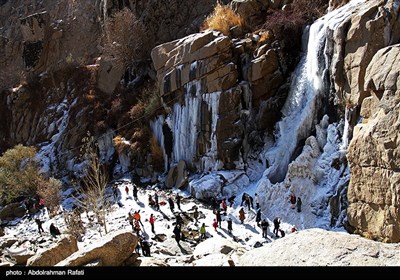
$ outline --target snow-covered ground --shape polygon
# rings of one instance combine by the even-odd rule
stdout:
[[[272,221],[268,221],[271,226],[269,239],[262,238],[261,231],[255,221],[255,209],[249,211],[245,206],[246,217],[244,224],[240,224],[238,212],[240,208],[241,197],[237,197],[233,207],[228,207],[227,215],[223,216],[222,227],[215,231],[212,225],[215,215],[210,207],[199,202],[187,193],[178,190],[170,191],[158,190],[150,186],[146,189],[139,188],[138,201],[134,200],[132,194],[132,185],[129,179],[118,181],[118,202],[113,203],[107,218],[107,227],[109,232],[114,232],[123,229],[132,229],[127,219],[128,212],[140,210],[141,218],[144,227],[143,236],[153,242],[151,249],[153,257],[164,260],[170,265],[185,265],[181,258],[192,254],[199,241],[199,230],[202,223],[206,223],[207,238],[218,237],[235,242],[241,247],[247,250],[253,249],[255,244],[269,243],[275,239],[272,233]],[[14,225],[5,228],[6,236],[3,238],[16,238],[21,241],[28,240],[24,245],[17,248],[28,248],[34,252],[40,247],[49,246],[54,240],[49,233],[49,227],[52,222],[65,234],[67,230],[62,213],[50,219],[47,211],[44,209],[31,219],[26,218],[15,220]],[[81,215],[84,223],[88,228],[81,242],[78,242],[78,248],[82,249],[89,245],[96,244],[105,234],[101,227],[101,234],[97,225],[90,226],[85,213]],[[157,190],[159,201],[167,201],[168,196],[172,195],[174,200],[177,192],[183,197],[181,204],[181,212],[175,203],[174,214],[170,209],[168,204],[161,206],[159,212],[148,205],[148,194],[154,195]],[[180,242],[182,246],[178,247],[173,235],[173,231],[176,214],[180,214],[185,224],[182,229],[188,240]],[[45,233],[39,234],[34,218],[39,218],[44,221],[43,226]],[[233,235],[228,234],[226,222],[229,216],[233,221]],[[155,215],[155,234],[152,234],[149,221],[150,214]],[[198,224],[194,221],[192,213],[196,205],[200,214]],[[292,225],[284,223],[280,226],[289,234]],[[164,241],[155,241],[155,235],[166,237]],[[72,200],[68,198],[64,204],[65,208],[69,207]],[[128,196],[125,191],[127,185],[129,189]],[[112,199],[111,190],[109,190],[110,199]],[[16,249],[10,248],[11,251]]]

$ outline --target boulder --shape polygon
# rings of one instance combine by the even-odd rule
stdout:
[[[137,237],[130,231],[123,230],[106,235],[101,242],[94,244],[76,252],[64,260],[56,264],[56,266],[84,266],[90,263],[97,262],[104,266],[119,266],[131,256],[137,244]]]
[[[235,261],[235,266],[397,266],[400,261],[400,244],[384,244],[365,239],[359,236],[350,234],[343,232],[333,232],[320,229],[307,229],[274,241],[259,248],[253,249],[245,253]]]
[[[178,162],[177,169],[177,175],[175,187],[177,188],[181,188],[184,187],[187,182],[187,179],[188,173],[186,169],[186,164],[184,160],[182,160]]]
[[[59,241],[48,249],[37,252],[33,257],[29,258],[27,265],[30,266],[53,266],[61,261],[65,259],[74,253],[78,250],[77,242],[75,238],[71,236],[66,236]]]
[[[14,263],[17,265],[25,265],[27,264],[27,260],[35,254],[33,251],[28,248],[24,247],[17,247],[19,248],[7,249],[6,247],[5,251],[6,251],[5,255],[9,256],[9,257],[12,261]]]
[[[171,167],[168,173],[167,178],[165,182],[165,186],[168,188],[171,188],[175,186],[177,179],[178,174],[177,176],[178,171],[177,170],[177,166],[172,166],[174,167]]]
[[[202,242],[198,244],[192,254],[196,257],[202,256],[206,256],[212,254],[222,254],[227,255],[231,253],[239,248],[241,248],[241,246],[236,243],[224,238],[217,236],[218,237],[209,238]],[[228,260],[223,260],[223,262],[227,261]]]
[[[26,211],[25,207],[23,207],[20,203],[16,202],[17,203],[11,203],[7,205],[0,210],[0,220],[5,221],[10,221],[18,217],[22,217],[25,215]]]
[[[9,248],[15,243],[19,240],[13,237],[8,237],[6,238],[2,238],[0,242],[0,249]]]

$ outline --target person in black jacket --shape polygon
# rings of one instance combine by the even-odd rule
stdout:
[[[181,230],[180,225],[176,224],[174,229],[173,232],[175,236],[175,239],[179,247],[180,246],[181,246],[179,242],[180,242],[181,238]]]
[[[273,222],[274,224],[274,228],[273,232],[277,238],[278,236],[279,238],[278,234],[281,221],[282,220],[278,217],[276,217]]]
[[[56,235],[61,235],[61,234],[58,228],[52,223],[51,224],[49,230],[50,228],[50,234],[54,237],[58,236]]]

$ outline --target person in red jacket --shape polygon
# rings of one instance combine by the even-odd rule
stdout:
[[[216,219],[214,219],[213,222],[212,226],[214,227],[215,231],[217,231],[218,224]]]
[[[155,220],[153,214],[151,214],[149,220],[151,227],[152,232],[155,234],[154,225]]]

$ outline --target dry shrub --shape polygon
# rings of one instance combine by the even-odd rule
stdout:
[[[336,0],[334,1],[330,1],[330,8],[334,9],[333,10],[345,5],[346,4],[350,2],[350,0]]]
[[[230,28],[236,26],[243,27],[244,23],[243,18],[239,14],[235,13],[229,5],[222,5],[218,3],[215,8],[212,14],[209,15],[203,23],[202,30],[208,29],[215,30],[222,32],[224,35],[228,36],[230,32]]]
[[[58,208],[60,204],[60,194],[62,186],[62,185],[61,181],[51,177],[49,180],[45,180],[41,178],[37,181],[37,185],[38,193],[40,197],[44,198],[45,204],[45,206],[49,209],[50,215],[51,216],[55,215]]]
[[[115,14],[105,22],[105,36],[104,54],[109,57],[115,59],[125,67],[142,61],[149,58],[149,54],[152,44],[151,34],[148,34],[145,27],[129,9],[125,8]]]
[[[276,39],[283,43],[283,52],[289,54],[287,61],[290,68],[294,66],[297,62],[298,53],[301,49],[301,39],[304,26],[313,22],[315,19],[320,17],[325,14],[329,0],[317,0],[313,1],[305,0],[294,0],[290,5],[290,9],[284,10],[280,9],[276,10],[269,10],[267,14],[266,21],[262,27],[263,29],[270,30]]]
[[[150,147],[152,158],[152,163],[155,170],[157,170],[162,171],[164,166],[163,167],[164,162],[164,158],[163,153],[161,147],[156,139],[157,138],[153,135],[151,138],[150,143]]]
[[[144,116],[145,112],[145,104],[141,101],[138,102],[138,103],[132,106],[129,112],[129,115],[132,120],[136,120]]]
[[[112,99],[111,106],[111,113],[115,113],[113,114],[120,112],[122,108],[122,102],[121,98],[117,98],[113,100]]]
[[[266,44],[273,39],[273,35],[271,31],[267,30],[268,31],[263,31],[259,33],[260,37],[259,41],[257,43],[258,47],[259,46]]]
[[[143,139],[146,135],[145,129],[143,128],[136,128],[132,136],[132,140],[138,140]]]
[[[126,142],[125,138],[119,135],[117,135],[113,140],[115,148],[119,154],[123,153],[125,151],[130,149],[130,144]]]

